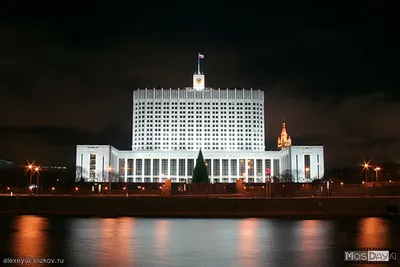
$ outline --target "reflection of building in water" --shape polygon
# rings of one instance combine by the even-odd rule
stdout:
[[[299,182],[323,177],[324,170],[323,146],[294,146],[286,131],[285,122],[278,143],[279,151],[265,151],[265,113],[264,92],[258,89],[217,89],[205,87],[205,75],[199,72],[193,75],[193,86],[175,89],[137,89],[133,93],[132,150],[121,151],[109,145],[78,145],[76,152],[77,179],[82,178],[88,181],[107,181],[148,182],[163,182],[169,177],[174,182],[185,182],[191,179],[196,159],[201,148],[207,165],[208,173],[212,182],[234,182],[241,177],[247,182],[264,182],[268,176],[281,177],[288,173],[292,176],[292,181]]]

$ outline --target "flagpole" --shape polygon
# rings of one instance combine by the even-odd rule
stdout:
[[[196,73],[200,75],[200,57],[198,52],[198,73]]]

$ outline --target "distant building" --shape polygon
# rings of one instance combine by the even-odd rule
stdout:
[[[258,89],[217,89],[205,87],[205,75],[199,71],[193,75],[193,86],[180,89],[137,89],[133,93],[132,150],[120,151],[110,145],[78,145],[76,152],[77,179],[83,178],[87,181],[108,181],[147,182],[163,182],[169,177],[174,182],[190,182],[195,162],[200,149],[203,153],[211,182],[235,182],[239,178],[243,178],[245,182],[265,182],[268,177],[274,179],[279,178],[285,173],[291,173],[293,182],[301,182],[323,176],[324,172],[323,146],[292,146],[292,142],[286,131],[286,122],[283,123],[282,132],[278,140],[279,151],[265,151],[265,134],[264,115],[265,111],[264,92]]]

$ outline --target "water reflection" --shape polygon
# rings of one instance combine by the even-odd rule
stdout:
[[[390,228],[389,221],[385,219],[372,217],[370,218],[361,219],[358,226],[358,230],[356,238],[356,247],[361,248],[385,248],[390,247],[390,236],[389,238]]]
[[[155,256],[156,261],[160,263],[160,264],[168,262],[169,258],[170,251],[172,248],[170,243],[171,241],[171,221],[167,220],[159,220],[155,222],[154,236],[154,240],[153,249]]]
[[[49,222],[47,218],[36,216],[19,216],[15,221],[15,226],[16,230],[10,241],[10,245],[13,251],[12,252],[13,256],[17,258],[23,258],[28,257],[35,258],[46,257],[50,252],[50,243],[49,236],[47,231]]]
[[[0,237],[6,239],[0,253],[14,257],[60,257],[65,259],[63,266],[137,266],[144,267],[148,266],[201,267],[247,266],[251,267],[266,266],[341,266],[343,262],[343,248],[372,247],[400,247],[399,222],[376,218],[337,220],[295,220],[241,219],[155,219],[121,218],[106,219],[96,218],[47,218],[35,216],[19,216],[14,218],[3,217],[0,221]]]
[[[239,222],[238,227],[238,235],[236,256],[238,260],[237,265],[238,267],[240,266],[253,267],[257,266],[260,258],[260,247],[259,240],[260,234],[259,232],[261,223],[261,219],[253,219],[244,219]]]
[[[299,249],[300,263],[306,266],[323,266],[329,255],[330,243],[331,239],[332,223],[328,221],[316,220],[304,220],[300,222],[298,229],[300,235],[299,238],[300,244]]]

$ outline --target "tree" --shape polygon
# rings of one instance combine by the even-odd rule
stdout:
[[[75,181],[80,181],[85,179],[87,175],[87,172],[85,168],[84,170],[84,168],[80,166],[76,166],[76,174]]]
[[[210,181],[207,173],[207,169],[205,164],[201,149],[200,150],[196,161],[196,165],[193,171],[192,182],[195,183],[209,183]]]
[[[293,182],[293,174],[291,170],[287,169],[288,170],[283,171],[281,175],[281,182]]]

